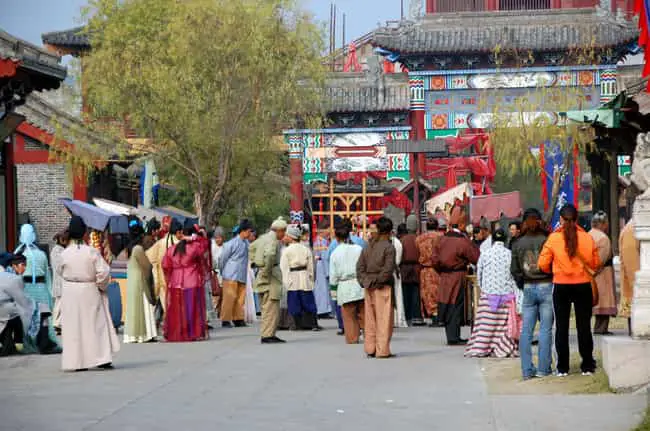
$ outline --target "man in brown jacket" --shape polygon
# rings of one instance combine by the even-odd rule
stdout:
[[[423,326],[424,322],[422,318],[420,295],[420,266],[419,261],[420,257],[417,245],[417,227],[418,221],[416,215],[412,214],[407,218],[406,226],[407,230],[407,234],[401,237],[400,240],[403,249],[401,263],[399,268],[401,277],[405,313],[407,322],[409,326]]]
[[[370,357],[385,358],[391,357],[390,344],[393,326],[393,312],[392,293],[394,282],[393,276],[396,270],[396,255],[390,237],[393,227],[392,220],[382,216],[376,223],[378,235],[363,252],[357,264],[357,279],[365,290],[365,324],[364,333],[366,354]]]

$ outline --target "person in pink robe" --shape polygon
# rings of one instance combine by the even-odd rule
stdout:
[[[167,307],[163,332],[165,340],[171,342],[184,342],[202,340],[208,338],[208,330],[206,318],[206,299],[204,287],[205,271],[205,254],[209,246],[209,242],[203,233],[199,234],[193,233],[192,227],[177,233],[178,243],[167,250],[162,265],[167,283]]]

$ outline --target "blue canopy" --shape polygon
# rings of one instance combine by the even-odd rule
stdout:
[[[66,198],[61,198],[60,201],[68,210],[72,215],[76,215],[82,218],[87,227],[100,231],[107,231],[112,234],[129,234],[128,219],[126,216],[111,212],[106,210],[79,200],[73,200]]]

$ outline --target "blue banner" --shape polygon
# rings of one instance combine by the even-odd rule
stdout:
[[[554,173],[559,170],[560,171],[564,170],[564,164],[567,160],[567,150],[562,150],[559,144],[546,143],[544,147],[545,165],[545,171],[547,198],[549,205],[553,205],[552,194]],[[554,229],[559,226],[559,211],[564,204],[574,202],[574,191],[573,168],[572,166],[567,169],[565,174],[560,178],[561,184],[557,201],[552,215],[551,223]]]

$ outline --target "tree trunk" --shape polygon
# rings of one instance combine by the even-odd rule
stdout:
[[[207,227],[208,213],[206,206],[204,204],[204,195],[199,191],[195,191],[194,196],[194,205],[195,211],[199,219],[199,225]]]

